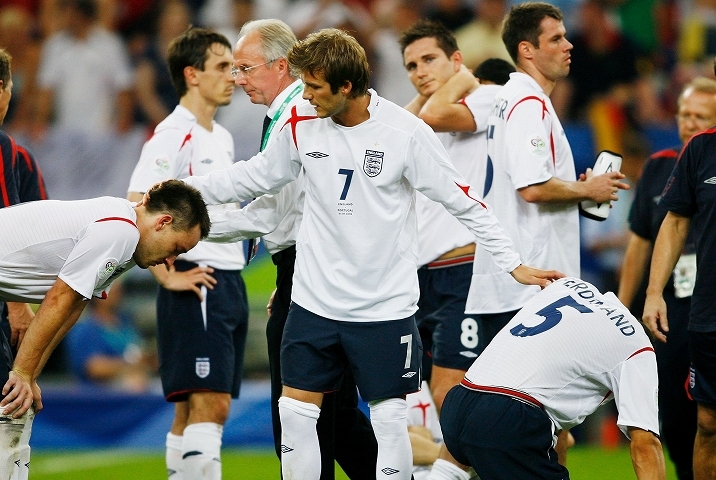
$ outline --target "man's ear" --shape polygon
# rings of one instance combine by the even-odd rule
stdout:
[[[171,215],[167,214],[163,214],[159,216],[158,216],[155,221],[155,227],[157,231],[162,230],[163,228],[172,226],[173,222],[173,218]]]
[[[0,91],[4,90],[5,86],[5,82],[2,80],[0,80]]]
[[[524,40],[518,44],[518,54],[524,58],[530,60],[533,58],[533,51],[536,47],[528,41]]]
[[[187,86],[194,85],[198,85],[197,70],[194,66],[186,66],[183,70],[185,81]]]
[[[461,52],[460,50],[456,50],[450,57],[450,59],[453,64],[455,72],[459,71],[463,61],[463,57]]]
[[[349,96],[352,90],[352,83],[348,80],[346,80],[343,85],[339,88],[339,90],[343,95],[348,96]]]

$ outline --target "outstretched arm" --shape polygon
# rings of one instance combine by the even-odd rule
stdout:
[[[21,344],[9,379],[3,388],[2,393],[7,396],[0,402],[0,408],[9,405],[9,410],[14,412],[13,416],[17,418],[24,414],[34,402],[36,412],[42,408],[41,398],[36,384],[36,380],[52,352],[69,330],[75,324],[86,304],[83,297],[59,278],[48,292],[37,313],[30,325]]]
[[[591,200],[599,203],[618,200],[617,193],[619,189],[630,189],[629,185],[619,181],[626,176],[619,172],[609,172],[595,177],[589,168],[584,181],[566,181],[553,177],[545,182],[528,186],[517,190],[521,197],[529,203],[575,203],[585,200]]]

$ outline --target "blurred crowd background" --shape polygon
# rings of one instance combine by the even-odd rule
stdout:
[[[485,58],[498,57],[510,60],[500,38],[502,19],[512,0],[0,0],[0,45],[13,55],[13,96],[3,129],[34,153],[42,169],[51,199],[77,199],[108,195],[123,197],[143,143],[156,125],[179,103],[166,70],[166,50],[171,39],[192,24],[218,29],[234,44],[241,24],[255,18],[280,18],[290,25],[300,38],[317,29],[332,26],[350,31],[367,50],[373,75],[372,86],[384,97],[404,106],[416,95],[404,69],[397,40],[401,32],[421,17],[441,21],[454,31],[467,66],[473,68]],[[578,174],[593,164],[597,152],[605,148],[624,155],[622,170],[634,186],[649,153],[680,144],[675,121],[676,99],[684,84],[696,76],[713,77],[713,59],[716,54],[716,0],[554,0],[564,13],[568,39],[574,44],[570,76],[558,83],[551,97],[573,148]],[[627,218],[632,199],[628,192],[621,192],[607,222],[583,221],[583,277],[601,288],[616,291],[619,268],[628,233]],[[146,272],[133,271],[125,279],[124,298],[114,304],[115,314],[88,309],[94,317],[117,317],[112,321],[130,323],[140,334],[136,341],[128,334],[112,341],[150,345],[131,358],[142,358],[140,371],[152,373],[151,346],[154,324],[154,282]],[[237,161],[257,154],[265,106],[251,104],[241,88],[237,88],[231,105],[221,108],[216,119],[234,135]],[[248,377],[267,375],[264,333],[266,300],[275,276],[272,264],[262,272],[259,260],[246,285],[261,292],[250,299],[253,308],[246,365]],[[48,367],[50,373],[71,377],[67,340]],[[122,385],[139,390],[152,387],[134,374]],[[115,312],[129,311],[129,320]]]

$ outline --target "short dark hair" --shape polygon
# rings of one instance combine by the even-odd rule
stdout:
[[[172,40],[168,50],[168,65],[172,83],[180,99],[187,93],[188,89],[184,75],[184,69],[189,66],[204,71],[209,49],[215,44],[223,45],[231,51],[232,47],[230,42],[224,35],[209,29],[190,26],[187,30]]]
[[[559,8],[547,3],[539,2],[525,2],[512,7],[506,17],[503,24],[502,39],[510,56],[517,65],[518,61],[518,47],[521,41],[527,41],[536,47],[539,47],[539,35],[542,33],[541,28],[541,23],[545,17],[550,17],[558,21],[563,21],[563,16]]]
[[[145,206],[148,213],[167,213],[173,216],[175,228],[182,231],[187,231],[199,224],[202,238],[207,238],[211,225],[209,214],[205,203],[199,191],[195,188],[179,180],[171,179],[155,185],[147,192],[149,199]]]
[[[96,20],[98,17],[98,6],[95,0],[62,0],[60,5],[65,8],[71,8],[78,12],[84,17],[91,20]]]
[[[477,66],[474,71],[474,76],[483,81],[487,81],[499,85],[504,85],[509,79],[510,74],[516,71],[515,67],[505,60],[498,58],[491,58],[484,61]]]
[[[7,89],[11,78],[11,64],[12,56],[4,49],[0,48],[0,79],[3,83],[3,89]]]
[[[403,32],[399,40],[399,44],[401,48],[401,54],[412,43],[423,38],[434,38],[438,47],[444,51],[447,57],[450,57],[458,48],[456,39],[452,32],[444,25],[439,22],[427,20],[420,20]]]
[[[334,95],[347,81],[351,82],[352,88],[348,98],[355,98],[366,94],[369,86],[370,78],[370,69],[365,51],[355,38],[343,31],[333,28],[327,28],[311,34],[294,45],[288,55],[288,61],[292,76],[299,77],[305,72],[315,75],[321,73],[329,84]]]

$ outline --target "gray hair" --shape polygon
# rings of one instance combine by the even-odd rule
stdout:
[[[266,60],[271,61],[287,57],[288,53],[297,42],[297,38],[289,26],[283,21],[276,19],[261,19],[247,22],[242,27],[237,38],[240,39],[254,32],[258,32],[261,41],[263,54]]]

